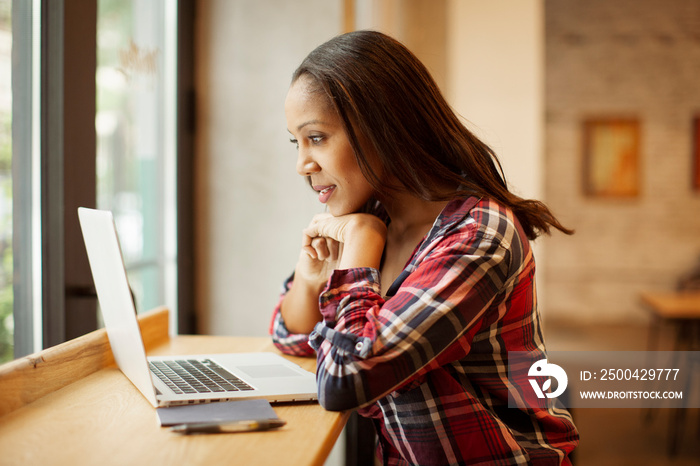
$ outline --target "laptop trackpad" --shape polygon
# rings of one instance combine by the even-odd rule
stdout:
[[[243,366],[237,366],[237,369],[243,372],[253,378],[264,378],[283,377],[300,376],[301,374],[281,364],[271,364],[269,365]]]

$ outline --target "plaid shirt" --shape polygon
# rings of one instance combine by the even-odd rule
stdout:
[[[526,351],[544,356],[545,348],[535,294],[535,265],[530,245],[512,211],[489,199],[456,199],[448,204],[385,297],[380,296],[380,277],[376,269],[362,268],[334,271],[319,301],[323,319],[309,336],[288,333],[277,305],[270,328],[276,347],[291,355],[316,355],[319,402],[328,410],[359,409],[359,414],[373,419],[379,435],[378,454],[388,465],[469,464],[509,465],[520,464],[570,464],[568,457],[578,443],[578,433],[568,412],[562,409],[508,408],[508,351]]]

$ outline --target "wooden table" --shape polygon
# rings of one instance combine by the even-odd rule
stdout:
[[[649,340],[648,345],[649,351],[658,351],[659,335],[662,326],[669,325],[673,327],[674,334],[673,351],[700,351],[700,291],[680,291],[678,292],[649,292],[641,294],[641,299],[644,305],[651,311],[653,318],[650,324]],[[677,408],[672,411],[668,431],[668,450],[669,456],[676,455],[684,429],[684,423],[686,412],[686,408]],[[684,391],[684,396],[693,396],[692,385],[687,385]],[[647,410],[647,419],[650,420],[652,416],[652,410]],[[695,364],[700,363],[696,358]]]
[[[347,413],[328,412],[315,403],[273,405],[277,415],[288,423],[276,431],[229,434],[182,436],[158,425],[156,411],[115,365],[104,329],[0,367],[0,465],[196,465],[200,464],[281,465],[323,465],[347,419]],[[168,313],[164,308],[145,314],[139,319],[148,355],[265,351],[276,351],[267,338],[196,336],[167,337]],[[289,358],[312,372],[316,362],[312,359]]]
[[[650,329],[649,350],[657,350],[660,327],[665,324],[673,325],[675,331],[674,350],[697,350],[700,343],[700,291],[684,291],[682,292],[647,292],[641,294],[641,300],[652,313],[653,317]]]

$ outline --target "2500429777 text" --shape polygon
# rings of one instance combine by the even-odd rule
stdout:
[[[679,369],[608,369],[604,368],[600,370],[600,377],[597,371],[593,372],[585,370],[580,371],[580,380],[585,381],[591,380],[612,381],[659,381],[664,380],[668,381],[677,379],[679,371]]]

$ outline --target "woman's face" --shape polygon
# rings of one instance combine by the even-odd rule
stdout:
[[[368,201],[374,191],[370,184],[362,173],[356,160],[349,140],[340,118],[323,93],[314,92],[308,77],[302,76],[293,83],[286,98],[285,107],[288,129],[298,149],[297,171],[301,176],[310,177],[312,187],[318,194],[319,201],[328,206],[328,211],[335,216],[349,214],[357,211]]]

